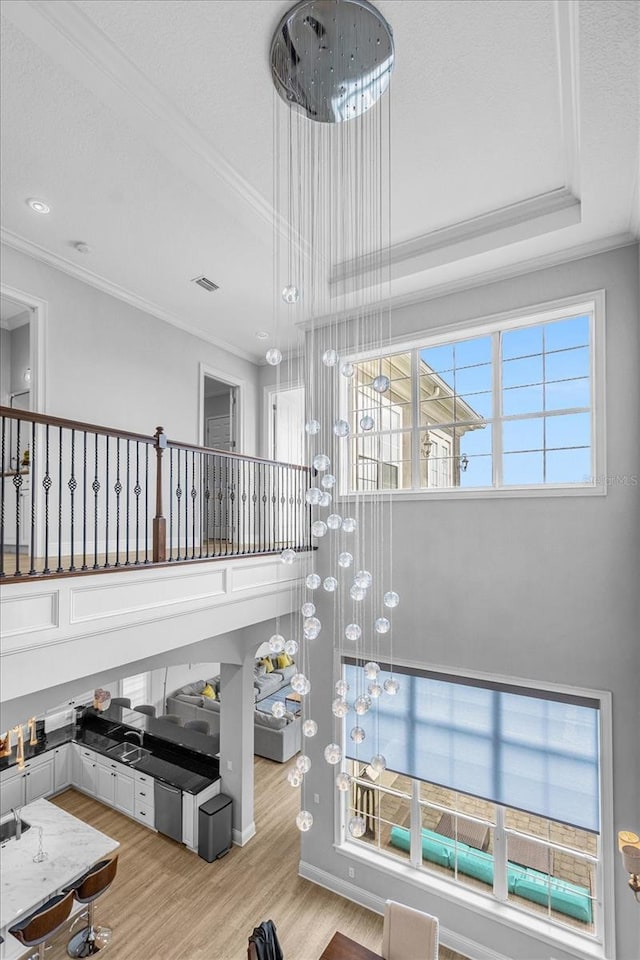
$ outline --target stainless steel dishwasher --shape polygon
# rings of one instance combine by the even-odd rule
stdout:
[[[155,807],[155,826],[158,832],[182,843],[182,791],[178,788],[162,782],[156,779],[154,791]]]

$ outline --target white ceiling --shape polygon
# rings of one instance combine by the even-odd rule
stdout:
[[[272,156],[274,100],[267,57],[273,29],[290,4],[279,0],[74,0],[5,0],[3,7],[3,239],[189,330],[258,360],[270,344],[255,340],[256,330],[270,330],[273,314]],[[638,4],[619,0],[380,0],[378,7],[394,27],[397,63],[392,82],[392,294],[401,302],[523,269],[533,264],[623,243],[638,235]],[[24,199],[44,197],[53,209],[47,217],[32,214]],[[203,273],[222,287],[210,295],[189,282]],[[344,265],[367,288],[367,262]],[[77,253],[74,242],[88,242],[90,254]]]
[[[0,299],[0,324],[3,328],[11,330],[28,322],[30,314],[24,304],[17,303],[3,296]]]

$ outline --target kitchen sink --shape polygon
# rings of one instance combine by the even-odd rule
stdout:
[[[15,838],[16,834],[17,823],[13,817],[0,824],[0,843],[3,843],[8,840]],[[21,830],[23,834],[32,827],[30,824],[21,819]]]
[[[128,742],[123,742],[109,749],[108,753],[116,759],[127,764],[131,764],[136,762],[151,754],[150,750]]]

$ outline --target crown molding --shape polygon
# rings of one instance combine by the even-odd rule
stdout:
[[[413,275],[435,267],[470,257],[578,223],[581,219],[581,203],[566,186],[556,189],[428,233],[418,237],[391,245],[386,257],[378,251],[344,262],[336,267],[330,279],[333,297],[371,285],[370,281],[389,265],[389,275],[391,280]]]
[[[629,232],[601,238],[551,253],[523,260],[487,271],[448,281],[405,294],[392,295],[382,300],[372,301],[357,308],[348,308],[311,320],[302,321],[297,325],[302,329],[317,329],[351,319],[357,315],[361,319],[381,309],[391,311],[507,280],[596,255],[638,243],[638,237]]]
[[[91,286],[110,296],[118,299],[141,311],[167,323],[201,340],[205,341],[242,359],[255,364],[255,357],[222,339],[214,337],[185,322],[177,315],[167,312],[156,304],[143,298],[121,286],[42,247],[4,228],[0,228],[0,243],[27,255],[71,276],[75,279]]]
[[[73,76],[119,116],[129,121],[133,128],[181,171],[222,204],[255,233],[255,215],[289,241],[290,229],[285,218],[277,213],[270,202],[243,177],[199,130],[95,24],[72,0],[3,0],[3,13],[56,63]],[[221,182],[247,205],[243,212],[232,198],[225,197],[217,185]]]
[[[554,21],[558,67],[561,133],[565,172],[565,185],[576,197],[580,196],[580,121],[579,76],[579,7],[578,0],[554,0]]]

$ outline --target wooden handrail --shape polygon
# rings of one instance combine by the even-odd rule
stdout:
[[[52,416],[48,414],[41,414],[26,410],[20,410],[0,405],[0,416],[52,426],[62,427],[76,430],[146,443],[151,445],[155,444],[155,437],[109,427],[105,427],[74,420]]]

